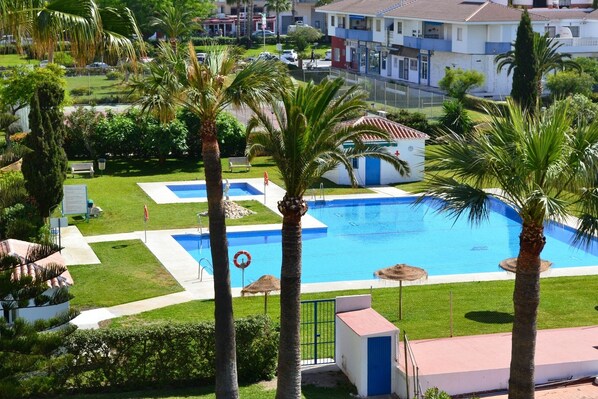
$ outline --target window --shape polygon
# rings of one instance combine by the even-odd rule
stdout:
[[[411,70],[415,70],[416,72],[417,68],[417,59],[411,59],[410,62],[410,68]]]
[[[335,16],[333,16],[335,15],[331,16],[331,26],[334,27],[335,25]]]
[[[340,48],[334,48],[333,51],[333,58],[335,62],[340,62]]]
[[[345,17],[339,17],[339,22],[338,27],[343,28],[345,28]]]
[[[572,37],[579,37],[579,26],[569,26],[569,28],[572,34]]]
[[[552,26],[545,26],[545,32],[547,32],[549,38],[554,38],[556,35],[556,27]]]
[[[352,165],[353,169],[359,169],[359,158],[353,158],[352,161]]]
[[[379,32],[381,31],[381,22],[378,18],[376,21],[376,31]]]
[[[463,41],[463,29],[461,28],[457,28],[457,41]]]
[[[398,22],[397,20],[396,25],[396,30],[397,34],[401,34],[403,33],[402,26],[402,22]]]
[[[423,56],[422,54],[421,59],[421,66],[420,75],[421,79],[426,80],[428,79],[428,56]]]

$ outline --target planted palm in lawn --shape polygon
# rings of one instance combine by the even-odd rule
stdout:
[[[279,170],[284,183],[285,195],[278,203],[278,210],[283,214],[282,233],[281,301],[281,322],[278,367],[277,398],[301,398],[300,310],[302,239],[301,220],[308,207],[304,197],[306,191],[326,173],[339,165],[346,168],[353,184],[357,185],[352,169],[352,158],[371,157],[387,161],[403,175],[410,172],[407,164],[376,145],[367,146],[364,142],[366,134],[387,141],[390,135],[372,126],[364,125],[353,126],[344,122],[364,113],[367,107],[365,94],[356,85],[342,94],[343,80],[337,79],[316,85],[309,83],[302,87],[280,86],[281,100],[271,104],[272,112],[265,112],[262,107],[252,106],[255,116],[248,122],[248,154],[267,153],[271,155]],[[343,149],[343,144],[349,142],[353,144],[351,148]]]
[[[113,306],[124,303],[135,301],[182,291],[182,287],[177,282],[140,240],[133,240],[129,241],[117,241],[91,244],[92,248],[102,263],[95,265],[68,266],[75,283],[70,291],[75,296],[70,304],[79,309]]]
[[[545,244],[544,223],[550,220],[564,220],[575,210],[579,215],[575,240],[577,244],[591,245],[592,238],[598,231],[598,190],[596,177],[598,173],[598,124],[573,128],[565,103],[558,107],[552,115],[543,114],[535,116],[522,111],[516,104],[509,102],[507,114],[493,117],[487,130],[464,136],[451,135],[446,144],[432,154],[428,170],[446,173],[432,176],[426,196],[439,199],[440,209],[455,217],[465,214],[473,224],[485,219],[490,211],[490,201],[493,196],[512,205],[522,220],[515,286],[513,295],[514,313],[509,389],[509,398],[534,398],[534,363],[537,313],[540,300],[540,256]],[[490,193],[483,189],[488,182],[495,182],[502,191]]]

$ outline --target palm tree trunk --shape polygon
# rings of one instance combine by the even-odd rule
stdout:
[[[307,208],[302,198],[288,199],[286,195],[279,205],[279,209],[283,215],[282,236],[281,293],[280,297],[281,317],[278,363],[278,375],[276,399],[301,399],[301,363],[300,340],[300,298],[301,292],[302,242],[301,219]]]
[[[216,133],[216,127],[215,120],[204,120],[201,127],[202,147],[202,153],[205,171],[207,195],[208,199],[209,232],[214,276],[215,308],[215,342],[216,374],[215,389],[217,398],[239,398],[236,362],[236,344],[230,282],[230,276],[223,196],[222,181],[222,171],[219,148]]]
[[[514,306],[514,317],[512,337],[512,348],[509,385],[509,399],[529,399],[534,397],[534,380],[536,336],[537,328],[536,324],[540,293],[540,267],[541,261],[540,254],[545,244],[545,238],[543,234],[543,227],[541,223],[537,225],[524,222],[520,239],[520,250],[517,262],[515,285],[513,296]]]

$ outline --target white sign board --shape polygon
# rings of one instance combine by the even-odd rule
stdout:
[[[87,214],[88,210],[87,203],[87,185],[63,185],[64,195],[62,205],[62,215]]]

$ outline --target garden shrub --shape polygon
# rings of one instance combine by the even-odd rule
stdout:
[[[409,112],[403,109],[398,110],[400,111],[387,114],[388,119],[420,131],[428,134],[432,134],[434,129],[429,122],[425,114],[418,112]]]
[[[80,330],[69,336],[65,342],[65,350],[72,358],[72,362],[59,373],[68,388],[75,390],[104,390],[108,388],[133,388],[213,381],[215,372],[214,333],[214,322],[201,322],[203,323],[163,324],[123,329]],[[278,337],[269,318],[265,316],[256,316],[235,321],[237,341],[237,359],[240,381],[248,383],[272,377],[275,370]]]
[[[96,127],[93,141],[98,154],[110,154],[114,156],[138,156],[143,143],[139,133],[139,128],[133,119],[124,114],[118,114],[108,113],[105,118],[100,119]]]
[[[64,131],[65,137],[65,142],[64,147],[69,159],[77,158],[94,159],[98,155],[95,148],[95,143],[93,139],[96,127],[103,115],[98,113],[95,109],[88,109],[81,107],[77,107],[74,112],[65,117],[65,127]]]
[[[424,394],[424,399],[451,399],[451,396],[444,391],[438,389],[440,388],[434,387],[426,390]]]
[[[443,127],[450,130],[455,133],[460,135],[468,133],[473,129],[474,123],[469,115],[462,102],[457,100],[448,100],[443,102],[443,114],[440,119],[440,122]]]
[[[246,143],[245,127],[232,114],[225,112],[219,114],[216,122],[217,134],[222,157],[239,156],[244,155]],[[188,149],[188,154],[193,157],[199,157],[201,154],[201,143],[200,130],[201,124],[199,117],[187,110],[181,110],[176,117],[184,123],[188,131],[186,142]]]
[[[77,87],[79,88],[74,88],[70,90],[70,94],[73,96],[88,96],[93,94],[93,93],[92,89],[84,87]]]
[[[106,79],[109,80],[124,80],[124,75],[122,72],[116,71],[110,71],[106,73]]]
[[[546,86],[551,92],[551,96],[554,98],[563,98],[569,95],[578,94],[582,94],[587,96],[592,93],[593,84],[593,80],[591,76],[585,73],[579,73],[572,71],[562,71],[548,76]]]
[[[573,117],[573,126],[577,127],[578,125],[590,124],[594,122],[598,116],[598,104],[594,103],[587,97],[581,94],[576,94],[569,98],[557,101],[551,106],[547,110],[550,116],[564,102],[568,102],[567,112]]]

